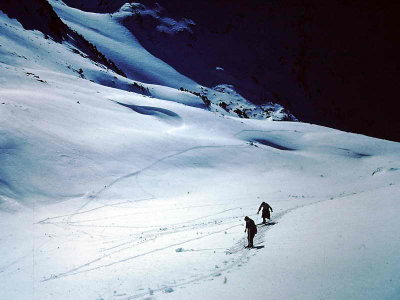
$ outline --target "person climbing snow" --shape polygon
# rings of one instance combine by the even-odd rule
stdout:
[[[257,233],[257,227],[255,223],[252,219],[247,216],[244,219],[246,223],[245,233],[247,230],[248,244],[246,247],[247,248],[252,248],[253,246],[253,241],[254,237]]]
[[[258,210],[257,214],[259,214],[259,213],[262,207],[262,212],[263,224],[266,224],[266,219],[270,220],[270,211],[273,212],[273,210],[271,206],[265,202],[262,202]]]

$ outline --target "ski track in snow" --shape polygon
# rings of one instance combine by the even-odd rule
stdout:
[[[87,201],[80,207],[69,216],[67,222],[68,222],[77,214],[88,205],[102,193],[110,188],[117,183],[129,178],[140,175],[143,172],[166,160],[183,154],[194,150],[212,148],[240,147],[244,147],[244,144],[238,144],[234,145],[217,145],[197,146],[186,149],[163,157],[153,162],[139,170],[119,177],[98,191],[93,194],[89,196],[89,200]],[[151,199],[155,199],[154,198],[153,194]]]
[[[212,214],[203,216],[182,222],[167,224],[163,224],[163,226],[173,226],[173,229],[160,233],[158,229],[149,230],[141,233],[147,235],[139,241],[136,239],[101,250],[105,252],[127,245],[131,245],[130,246],[110,252],[68,271],[47,277],[42,281],[47,281],[61,278],[108,267],[116,264],[121,263],[173,247],[177,246],[222,232],[242,225],[235,225],[210,233],[191,239],[179,242],[120,260],[99,266],[82,270],[82,269],[122,251],[133,248],[138,245],[149,241],[154,240],[163,235],[171,234],[187,230],[193,230],[198,228],[207,227],[207,223],[191,224],[191,223],[227,212],[241,208],[242,207],[234,207]],[[158,228],[161,226],[144,226],[140,227],[134,226],[93,225],[80,223],[84,222],[89,222],[94,220],[86,220],[78,222],[73,222],[72,218],[76,216],[91,212],[107,206],[113,206],[135,201],[125,201],[109,205],[105,205],[88,210],[82,211],[88,204],[95,200],[102,193],[120,181],[135,177],[136,180],[141,173],[168,159],[181,155],[190,151],[201,149],[235,147],[247,147],[247,145],[240,144],[236,145],[216,145],[198,146],[189,148],[166,156],[156,160],[140,170],[127,174],[116,179],[100,190],[93,195],[89,196],[89,199],[80,207],[72,213],[64,215],[51,217],[47,218],[36,223],[36,224],[61,226],[65,228],[72,227],[79,227],[79,231],[92,237],[92,235],[80,229],[83,227],[97,227],[110,228],[114,227],[125,228]],[[217,223],[223,223],[225,219],[218,219],[207,222],[215,226]],[[53,221],[65,217],[67,217],[66,221]],[[140,199],[143,201],[155,199],[154,196],[150,198]],[[180,227],[175,227],[178,225],[184,225]]]
[[[134,201],[124,201],[112,204],[103,204],[102,206],[87,210],[82,211],[88,204],[97,199],[99,195],[119,182],[135,177],[135,182],[139,185],[138,179],[139,175],[155,166],[159,163],[169,159],[194,150],[212,148],[235,147],[244,147],[243,143],[238,145],[213,145],[192,147],[163,157],[154,161],[141,169],[117,178],[100,190],[89,197],[87,201],[73,213],[59,216],[50,217],[35,224],[61,226],[64,228],[77,228],[80,232],[92,236],[81,229],[86,228],[125,228],[148,229],[138,234],[132,234],[130,240],[118,243],[118,240],[108,241],[111,245],[106,248],[99,249],[99,253],[104,253],[98,257],[64,272],[50,275],[41,281],[44,282],[94,271],[106,268],[158,252],[175,247],[179,247],[187,243],[205,238],[209,236],[225,232],[228,230],[243,225],[241,224],[231,225],[222,229],[210,232],[194,238],[176,242],[138,254],[98,265],[105,259],[111,259],[114,255],[131,250],[138,246],[155,240],[163,236],[166,236],[180,232],[217,226],[225,226],[231,223],[236,223],[239,216],[225,218],[213,219],[205,223],[196,222],[231,211],[240,209],[246,206],[239,206],[225,209],[215,213],[176,223],[161,224],[167,228],[160,232],[160,225],[141,226],[105,225],[83,224],[85,223],[125,216],[136,215],[134,213],[94,219],[85,219],[78,221],[73,221],[73,218],[78,215],[84,215],[103,208],[116,206],[134,202],[152,200],[156,199],[154,196]],[[244,249],[247,237],[242,237],[234,246],[225,249],[225,254],[231,256],[231,262],[223,267],[206,274],[202,273],[193,278],[189,279],[184,278],[174,280],[180,282],[168,286],[172,288],[177,288],[213,277],[218,273],[225,273],[234,268],[244,264],[250,259],[250,254],[255,255],[258,250]],[[279,212],[274,215],[273,223],[260,226],[255,239],[255,244],[261,244],[266,242],[266,233],[275,225],[279,224],[279,220],[285,215],[294,210],[324,201],[328,201],[333,199],[324,199],[301,205],[299,205]],[[122,299],[134,299],[150,295],[148,291],[135,294]],[[152,293],[164,290],[165,286],[160,288],[151,289]],[[345,197],[356,193],[340,194],[338,197]],[[68,218],[64,221],[59,219],[63,218]],[[197,251],[194,249],[186,251]],[[214,252],[215,249],[208,249]]]
[[[133,256],[120,260],[103,265],[87,269],[81,271],[79,270],[83,268],[92,264],[121,251],[121,249],[93,260],[87,263],[77,267],[71,270],[55,275],[53,275],[41,281],[46,281],[74,275],[78,274],[92,271],[108,267],[134,259],[154,253],[160,251],[165,250],[169,248],[178,246],[210,236],[216,234],[220,233],[235,227],[241,226],[240,223],[239,225],[235,225],[225,228],[221,230],[206,234],[202,236],[176,243],[171,244],[164,247],[154,249],[150,251]]]
[[[7,299],[133,299],[160,296],[180,288],[188,287],[230,273],[232,283],[237,271],[256,257],[267,265],[271,254],[280,264],[280,253],[274,253],[274,228],[282,230],[303,222],[301,209],[323,202],[349,197],[344,202],[354,205],[354,195],[381,189],[382,193],[371,194],[369,204],[376,202],[372,197],[391,198],[386,188],[398,179],[398,147],[390,143],[302,123],[275,123],[226,117],[206,110],[199,97],[177,90],[180,86],[194,90],[202,88],[147,52],[120,22],[128,7],[115,16],[80,12],[55,1],[50,1],[71,25],[101,49],[108,58],[137,76],[162,85],[139,83],[120,76],[95,64],[71,45],[56,43],[37,32],[27,31],[1,12],[1,35],[1,111],[5,116],[1,122],[1,158],[0,205],[4,205],[3,195],[13,194],[17,184],[22,194],[15,193],[17,205],[21,195],[22,205],[34,207],[11,216],[4,215],[2,242],[5,246],[0,267],[1,291]],[[367,239],[354,242],[341,237],[348,228],[338,226],[338,253],[332,257],[319,256],[321,266],[329,259],[329,268],[313,270],[316,281],[300,287],[300,292],[308,291],[319,297],[320,279],[341,278],[328,283],[323,295],[346,299],[339,291],[348,278],[354,286],[346,288],[360,296],[365,288],[383,293],[386,285],[397,290],[398,280],[389,274],[400,264],[396,257],[400,244],[395,243],[398,225],[395,201],[382,201],[375,213],[385,212],[377,220],[391,225],[377,229],[391,238],[382,239],[380,233],[354,228],[356,235],[376,235],[369,245],[377,246],[368,253],[354,252],[348,247],[366,249]],[[256,249],[246,249],[247,238],[243,231],[243,216],[251,211],[258,196],[277,200],[278,208],[269,224],[259,226],[255,241]],[[252,288],[261,286],[258,297],[267,291],[274,296],[283,289],[296,288],[297,282],[286,282],[287,273],[302,274],[304,267],[290,265],[291,272],[268,274],[285,277],[284,282],[274,281],[268,289],[255,279]],[[362,216],[344,215],[356,225],[374,231],[378,225],[369,220],[368,207]],[[226,299],[246,299],[241,289],[229,284],[221,287]],[[163,178],[165,169],[178,178],[170,185],[169,178],[160,184],[151,182],[154,171]],[[134,83],[148,90],[153,98],[125,92]],[[190,162],[184,154],[197,151],[204,156],[205,165]],[[172,159],[180,156],[194,171],[178,173],[180,165]],[[373,270],[372,274],[351,272],[337,268],[337,262],[354,269]],[[227,101],[229,94],[206,89],[210,97]],[[40,207],[35,207],[36,196],[57,195]],[[311,245],[298,243],[307,247],[295,254],[294,261],[303,260]],[[262,266],[244,274],[249,281],[264,271]],[[185,194],[188,179],[196,184],[194,197]],[[318,249],[323,232],[312,236],[313,251]],[[337,224],[337,215],[326,210],[327,220]],[[196,297],[212,298],[219,294],[212,291]],[[233,156],[233,161],[225,159],[223,148]],[[300,299],[310,299],[309,294],[294,293]],[[128,39],[131,43],[122,49],[115,48]],[[98,186],[91,185],[97,179],[109,182]],[[326,182],[334,186],[324,193],[317,190],[328,187]],[[80,187],[86,184],[90,185],[83,195]],[[164,187],[168,192],[165,197],[158,194]],[[197,183],[197,176],[211,177]],[[377,248],[388,243],[390,251]],[[315,259],[313,255],[308,266],[312,269]],[[146,153],[148,147],[159,148]],[[353,253],[342,260],[345,252]],[[364,285],[353,282],[357,277]],[[128,112],[116,103],[134,111]],[[186,146],[180,145],[182,136]],[[358,212],[350,205],[350,212]],[[214,160],[222,164],[211,165]]]
[[[175,284],[169,284],[168,287],[173,288],[178,288],[201,281],[225,274],[236,267],[238,268],[247,263],[251,256],[257,255],[258,250],[268,246],[268,244],[258,249],[248,249],[243,247],[247,242],[247,237],[242,237],[235,245],[230,248],[224,248],[226,254],[229,255],[235,256],[230,263],[218,269],[206,274],[199,274],[194,278],[189,280],[185,279],[175,280],[182,282]],[[272,219],[265,225],[258,226],[258,233],[255,238],[256,247],[267,242],[267,234],[275,225],[279,224],[279,220],[284,216],[291,212],[305,207],[314,205],[322,202],[335,200],[336,199],[343,198],[357,194],[357,193],[352,192],[347,194],[341,194],[337,196],[312,202],[307,204],[296,206],[279,212],[275,214],[273,220]],[[138,293],[121,299],[127,300],[140,298],[151,295],[155,292],[160,292],[165,290],[165,286],[162,287],[151,289],[151,294],[147,291]],[[184,250],[188,252],[193,250]],[[209,250],[215,250],[214,248]],[[181,245],[178,244],[174,246]]]
[[[194,230],[202,227],[206,228],[213,225],[225,225],[238,222],[237,217],[222,218],[218,220],[212,220],[207,223],[201,223],[193,224],[193,222],[230,211],[239,209],[242,207],[236,207],[223,210],[217,213],[182,222],[170,224],[165,224],[165,226],[174,226],[184,224],[189,224],[187,225],[160,232],[156,229],[147,231],[141,233],[142,239],[138,238],[100,250],[107,253],[86,263],[64,272],[57,274],[53,274],[42,280],[44,282],[63,278],[93,271],[109,267],[174,247],[179,247],[187,243],[217,234],[225,232],[230,229],[241,226],[242,224],[233,225],[190,239],[174,243],[142,253],[97,266],[92,265],[123,251],[133,249],[135,246],[152,241],[162,236],[176,233],[183,230]],[[230,256],[231,262],[220,268],[216,271],[214,270],[206,274],[200,274],[195,277],[188,280],[184,278],[174,280],[181,282],[176,284],[168,285],[168,287],[177,288],[214,277],[218,274],[223,274],[236,267],[239,267],[244,264],[250,259],[250,255],[256,255],[258,250],[243,248],[246,243],[247,237],[243,237],[233,246],[229,248],[223,248],[226,255]],[[275,225],[279,224],[279,220],[285,215],[297,209],[322,202],[332,200],[330,199],[323,199],[281,211],[275,214],[273,220],[265,225],[258,226],[259,229],[254,242],[259,245],[266,242],[266,234]],[[120,299],[137,299],[150,294],[146,291]],[[164,287],[151,289],[152,293],[162,291],[166,288]],[[55,222],[42,222],[42,224],[51,224],[55,225],[61,223]],[[75,226],[73,223],[63,222],[69,226]],[[215,251],[215,249],[202,249],[207,250]],[[155,228],[160,226],[149,226]],[[235,219],[228,222],[228,219]],[[104,227],[114,227],[105,225]],[[198,251],[193,249],[188,251]],[[78,226],[85,226],[87,225],[75,225]],[[142,228],[150,228],[148,227],[139,227]]]
[[[266,242],[266,235],[268,231],[272,229],[274,225],[279,224],[278,220],[279,220],[285,215],[295,210],[311,205],[330,200],[328,199],[317,201],[311,203],[294,207],[275,214],[274,218],[264,225],[258,226],[258,232],[254,240],[256,245],[252,250],[244,247],[247,242],[247,237],[242,237],[233,247],[225,249],[225,254],[230,256],[231,255],[236,256],[231,261],[231,263],[227,264],[215,271],[205,274],[198,274],[195,278],[187,280],[186,279],[176,280],[183,282],[176,284],[169,284],[168,287],[173,288],[178,288],[214,277],[218,274],[220,276],[237,267],[238,268],[247,263],[251,255],[255,256],[259,250],[256,247]],[[140,292],[140,293],[126,297],[121,299],[127,300],[141,298],[149,295],[149,292]],[[163,291],[165,290],[165,286],[160,288],[151,289],[152,293]],[[241,225],[237,225],[232,227],[243,226]],[[182,244],[177,244],[173,246],[178,246]],[[261,250],[266,246],[261,246]]]

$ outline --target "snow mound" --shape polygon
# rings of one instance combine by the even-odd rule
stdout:
[[[158,107],[144,106],[130,104],[126,104],[118,102],[117,101],[118,104],[131,109],[132,110],[140,114],[152,116],[171,125],[177,126],[181,126],[183,124],[183,120],[182,119],[179,115],[172,111]]]

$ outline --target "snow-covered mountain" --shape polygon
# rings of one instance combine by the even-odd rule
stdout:
[[[224,81],[205,87],[146,50],[135,35],[135,18],[143,18],[144,33],[149,25],[163,34],[190,33],[193,22],[187,18],[170,17],[160,8],[139,4],[122,4],[113,12],[86,12],[56,0],[48,2],[36,0],[16,6],[10,1],[2,1],[0,16],[0,241],[0,299],[341,299],[397,299],[399,283],[399,215],[400,144],[300,122],[279,103],[255,105],[243,97],[232,85]],[[272,222],[259,228],[254,249],[245,249],[243,218],[246,214],[258,222],[257,209],[261,201],[267,201],[274,209]],[[61,30],[56,32],[48,25],[56,22]],[[215,72],[223,72],[223,66],[215,66]]]
[[[399,33],[398,26],[400,2],[387,0],[377,1],[362,0],[322,2],[318,0],[290,1],[230,0],[209,1],[142,0],[143,5],[154,6],[155,2],[161,5],[160,15],[179,20],[185,18],[194,21],[195,26],[191,26],[192,34],[181,33],[171,36],[160,34],[147,17],[142,23],[130,28],[143,46],[150,52],[187,76],[206,86],[214,86],[222,82],[233,84],[244,97],[258,104],[275,100],[288,108],[301,120],[321,125],[400,142],[400,127],[397,109],[397,88],[400,77],[399,47],[397,42]],[[112,13],[118,10],[125,0],[64,0],[70,5],[86,11]],[[142,18],[132,18],[129,23],[135,23]],[[217,71],[215,66],[222,67],[223,71]]]

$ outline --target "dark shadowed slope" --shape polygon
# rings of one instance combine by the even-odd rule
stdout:
[[[261,103],[270,100],[278,102],[289,108],[301,120],[388,139],[400,140],[399,119],[395,107],[397,103],[397,86],[399,82],[398,29],[396,22],[399,16],[399,4],[393,1],[331,1],[323,3],[315,0],[293,1],[190,1],[168,0],[152,1],[140,1],[150,6],[157,2],[166,9],[166,14],[177,19],[186,18],[193,20],[192,35],[185,32],[169,35],[156,30],[150,20],[139,17],[135,20],[126,20],[126,25],[149,51],[192,79],[210,87],[221,82],[235,85],[241,94],[255,102]],[[66,0],[67,4],[91,11],[114,12],[126,1],[91,0],[84,3],[76,0]]]

